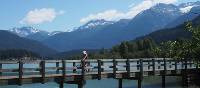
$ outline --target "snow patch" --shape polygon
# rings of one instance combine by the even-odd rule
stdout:
[[[188,7],[180,8],[180,10],[182,13],[186,13],[190,12],[190,10],[194,7],[196,6],[186,6]]]

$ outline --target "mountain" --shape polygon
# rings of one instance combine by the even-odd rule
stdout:
[[[59,31],[54,31],[47,34],[50,36],[52,36],[63,32]]]
[[[183,3],[178,6],[180,9],[182,13],[186,13],[190,12],[190,10],[194,7],[200,6],[200,1],[196,1],[198,2],[191,2]]]
[[[139,37],[135,40],[137,40],[141,39],[150,38],[154,40],[155,42],[159,44],[159,43],[168,41],[171,40],[169,41],[174,41],[178,39],[188,39],[192,37],[190,32],[186,30],[185,26],[186,24],[184,23],[182,24],[177,26],[173,28],[170,28],[156,31],[149,34],[145,36]],[[200,15],[197,16],[197,17],[192,20],[192,23],[194,27],[199,26],[200,26]]]
[[[103,29],[101,28],[109,25],[110,25],[114,23],[113,21],[107,21],[103,19],[99,19],[101,20],[92,20],[82,26],[79,27],[78,30],[84,30],[89,29],[90,30],[95,29],[95,30],[99,29]]]
[[[22,27],[18,28],[16,27],[9,30],[8,31],[18,35],[18,36],[23,37],[34,40],[41,41],[42,41],[47,38],[56,34],[61,33],[61,31],[55,31],[51,32],[43,31],[32,27],[26,26],[28,27]]]
[[[25,37],[29,35],[34,34],[38,32],[39,32],[41,31],[32,27],[23,27],[19,28],[15,27],[16,28],[13,28],[9,30],[7,31],[9,31],[18,35],[18,36]]]
[[[177,18],[182,15],[182,14],[177,6],[170,4],[157,4],[157,5],[153,7],[148,10],[146,10],[139,14],[130,22],[128,27],[126,28],[132,29],[130,28],[134,28],[134,31],[137,32],[137,35],[142,35],[150,33],[159,29],[160,29],[164,28],[167,24],[171,22]]]
[[[42,42],[48,46],[59,51],[67,51],[81,49],[92,49],[109,48],[113,46],[114,45],[118,44],[123,41],[127,40],[131,40],[137,37],[142,36],[149,33],[160,29],[165,27],[165,25],[166,25],[174,20],[182,14],[177,6],[169,4],[159,4],[147,10],[142,12],[132,19],[122,19],[116,22],[112,22],[103,20],[94,20],[89,22],[75,30],[76,31],[60,33],[56,35],[52,36],[48,38],[43,41]]]
[[[57,51],[48,47],[43,44],[42,44],[39,42],[32,40],[21,37],[18,36],[14,34],[7,31],[0,30],[0,50],[15,49],[23,49],[37,53],[43,56],[46,56],[51,54],[55,54]]]
[[[33,34],[31,34],[25,37],[26,38],[39,41],[44,41],[42,40],[49,38],[47,37],[53,36],[48,34],[50,33],[45,31],[41,31]]]
[[[179,17],[167,25],[166,24],[166,28],[172,28],[177,26],[187,21],[190,21],[197,17],[199,12],[200,12],[200,1],[196,1],[198,2],[192,2],[180,4],[179,7],[181,12],[184,13],[184,14]]]

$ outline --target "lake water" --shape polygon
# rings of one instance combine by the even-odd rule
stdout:
[[[118,81],[114,79],[104,79],[102,80],[87,80],[87,82],[85,86],[83,87],[86,88],[118,88]],[[50,83],[40,84],[26,84],[22,86],[13,85],[5,86],[0,86],[0,88],[59,88],[59,85],[53,82],[48,82]],[[161,78],[157,76],[152,77],[144,78],[143,83],[143,88],[161,88]],[[176,77],[178,78],[172,77],[167,77],[166,81],[167,81],[166,83],[167,87],[165,88],[182,88],[181,85],[180,81],[178,80],[181,78]],[[129,80],[123,80],[123,88],[137,88],[137,81]],[[65,88],[77,88],[77,85],[65,84]]]

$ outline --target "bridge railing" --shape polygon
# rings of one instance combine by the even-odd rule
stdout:
[[[28,76],[33,75],[44,78],[45,77],[52,74],[63,75],[73,74],[82,75],[83,69],[85,75],[93,73],[100,75],[105,73],[109,73],[116,74],[120,72],[126,72],[129,77],[131,72],[135,72],[152,71],[152,75],[153,73],[154,75],[157,70],[171,70],[184,69],[199,68],[198,63],[200,61],[195,61],[187,59],[187,61],[182,60],[175,60],[168,58],[163,59],[163,58],[151,58],[146,59],[102,59],[90,60],[86,60],[86,66],[81,67],[81,60],[46,60],[26,61],[0,61],[0,77],[5,76],[16,76],[19,78],[23,78],[24,76]],[[13,65],[13,68],[8,66]]]

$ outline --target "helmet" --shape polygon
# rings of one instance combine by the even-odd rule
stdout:
[[[83,54],[87,54],[87,52],[86,51],[82,51]]]

